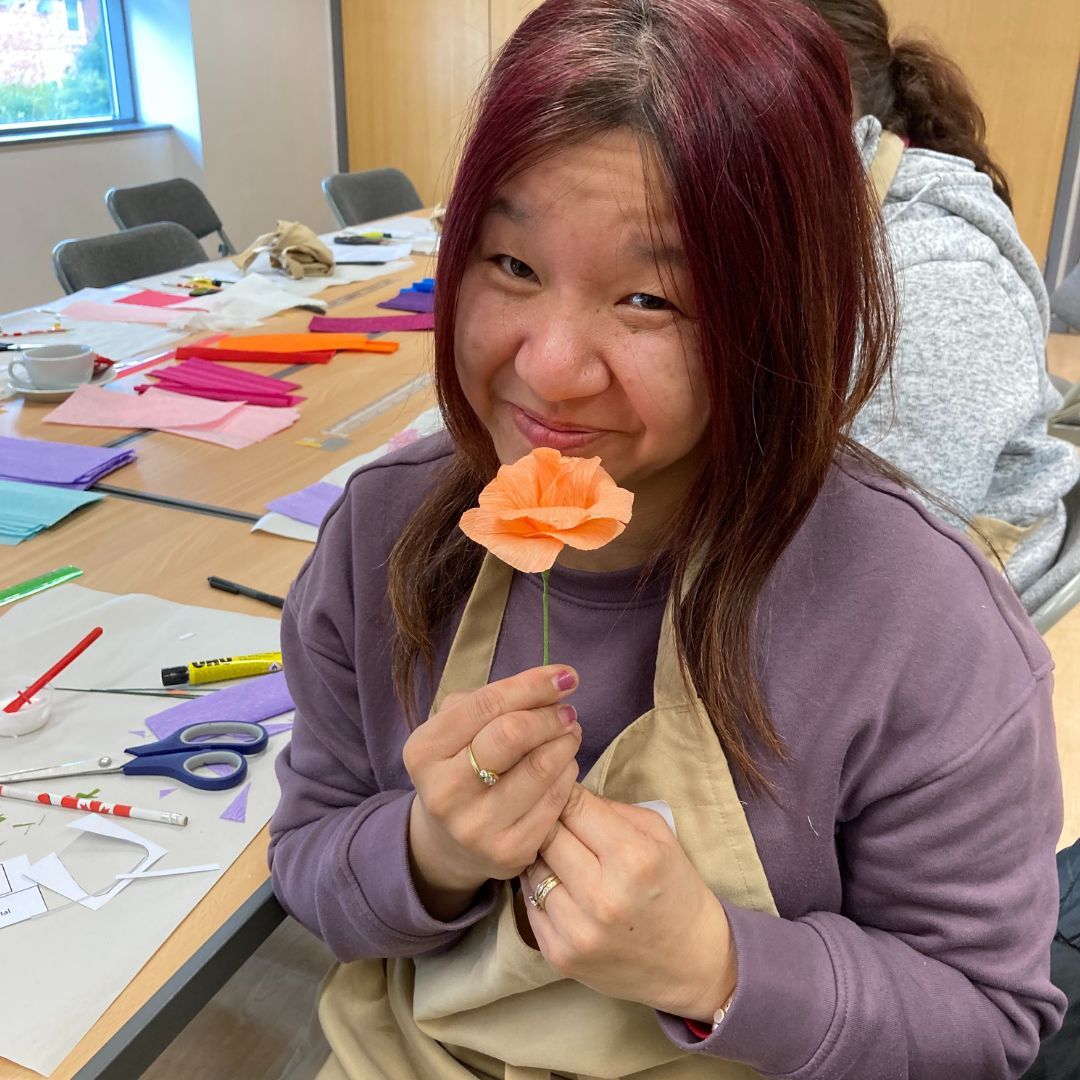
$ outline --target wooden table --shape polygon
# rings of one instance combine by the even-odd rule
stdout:
[[[351,434],[348,444],[335,452],[299,447],[295,440],[322,430],[417,377],[430,362],[431,334],[401,334],[402,347],[394,354],[340,354],[328,365],[310,365],[287,377],[303,384],[300,423],[241,452],[155,431],[132,440],[138,461],[106,477],[107,485],[130,490],[135,499],[110,495],[15,548],[0,548],[0,586],[16,582],[71,562],[85,571],[77,584],[118,594],[145,592],[174,601],[268,616],[275,610],[257,601],[209,589],[205,579],[210,573],[283,596],[312,545],[250,531],[250,522],[149,502],[139,496],[172,496],[259,515],[267,500],[316,481],[336,465],[381,444],[431,403],[431,389],[420,390]],[[55,1080],[98,1076],[126,1078],[137,1073],[157,1052],[145,1039],[132,1050],[126,1039],[153,1021],[157,1049],[167,1043],[274,926],[282,913],[270,895],[266,857],[268,830],[264,828],[107,1010],[52,1075]],[[132,435],[130,431],[42,424],[42,417],[54,406],[9,399],[0,413],[0,434],[101,445]],[[374,303],[424,274],[422,259],[413,269],[378,280],[328,291],[336,315],[375,313]],[[291,311],[268,321],[263,330],[282,332],[306,328],[309,315]],[[37,1074],[0,1058],[0,1080],[29,1080]],[[265,374],[285,369],[248,363],[242,367]]]

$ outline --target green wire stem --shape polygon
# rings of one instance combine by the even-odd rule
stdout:
[[[543,665],[548,665],[549,661],[549,629],[548,606],[548,589],[550,573],[550,569],[542,572],[542,586],[543,636]]]

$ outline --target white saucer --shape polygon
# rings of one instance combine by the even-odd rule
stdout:
[[[64,400],[82,385],[100,386],[108,383],[116,377],[116,370],[110,366],[87,382],[60,389],[39,389],[24,382],[9,372],[7,374],[7,387],[12,391],[30,400],[46,402]]]

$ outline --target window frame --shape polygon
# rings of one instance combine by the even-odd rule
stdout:
[[[115,112],[113,117],[101,119],[65,119],[0,127],[0,143],[30,141],[52,137],[92,134],[96,132],[105,133],[115,128],[130,129],[139,123],[128,35],[124,0],[100,0],[105,19],[112,66]]]

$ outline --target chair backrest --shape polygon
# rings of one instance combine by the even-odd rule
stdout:
[[[1057,558],[1047,574],[1062,578],[1061,585],[1030,614],[1032,621],[1040,633],[1044,633],[1080,601],[1080,483],[1064,495],[1066,514],[1066,531]]]
[[[122,230],[142,225],[161,222],[174,222],[184,226],[199,239],[216,232],[220,239],[219,249],[222,256],[235,254],[235,250],[225,233],[220,218],[201,189],[189,179],[176,178],[128,188],[111,188],[105,195],[106,205],[113,219]]]
[[[1080,263],[1062,281],[1050,298],[1050,305],[1052,313],[1063,321],[1074,331],[1080,331]]]
[[[423,204],[414,185],[403,172],[395,168],[382,168],[358,172],[335,174],[324,179],[322,185],[325,196],[340,225],[345,226],[355,225],[397,215],[422,208]]]
[[[171,222],[160,222],[97,237],[62,241],[53,249],[52,256],[55,274],[67,294],[86,287],[105,287],[127,281],[182,268],[207,261],[206,253],[196,237],[184,226]]]

